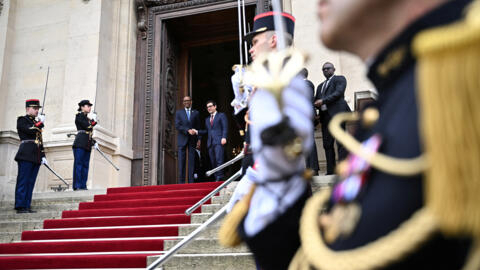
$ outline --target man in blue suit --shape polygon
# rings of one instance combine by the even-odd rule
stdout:
[[[199,111],[191,109],[192,101],[191,96],[185,96],[183,100],[184,109],[177,110],[175,117],[175,126],[177,130],[178,159],[179,183],[185,183],[186,153],[188,149],[188,182],[193,184],[193,176],[195,160],[195,147],[199,145],[199,141],[196,130],[200,128],[200,124]]]
[[[200,130],[197,132],[201,135],[207,135],[207,147],[210,158],[212,168],[215,168],[224,163],[224,146],[227,142],[228,124],[227,119],[225,113],[217,112],[216,108],[217,108],[215,101],[209,100],[206,104],[210,116],[206,118],[205,123],[206,130]],[[223,170],[216,172],[215,175],[216,181],[222,180],[224,176]]]

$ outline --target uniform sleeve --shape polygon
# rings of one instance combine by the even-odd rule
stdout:
[[[338,100],[344,96],[344,94],[346,87],[347,82],[344,76],[336,76],[335,79],[336,79],[335,84],[335,88],[333,92],[329,95],[323,98],[323,103],[327,105],[337,101]]]
[[[313,139],[311,135],[313,131],[311,101],[311,93],[303,79],[295,78],[287,88],[282,92],[284,107],[280,109],[274,96],[269,92],[260,89],[254,94],[250,103],[250,116],[252,120],[251,133],[251,140],[255,161],[258,167],[257,187],[252,197],[249,211],[244,221],[244,231],[248,237],[254,236],[269,224],[273,222],[298,200],[306,189],[306,184],[301,175],[306,166],[302,157],[292,160],[285,152],[282,144],[275,145],[263,143],[263,132],[281,123],[286,115],[290,119],[286,123],[302,141],[302,149],[304,154],[309,152],[313,143]],[[276,196],[281,193],[281,197]],[[271,135],[278,136],[276,133]]]
[[[83,117],[81,112],[76,115],[75,124],[78,125],[76,126],[81,128],[81,130],[88,130],[89,128],[91,129],[90,123],[87,117]]]
[[[24,117],[19,117],[17,120],[17,130],[20,132],[30,135],[35,135],[37,131],[39,131],[42,127],[43,129],[43,123],[38,126],[33,125]]]

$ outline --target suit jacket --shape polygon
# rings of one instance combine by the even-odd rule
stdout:
[[[18,117],[17,122],[17,130],[20,140],[25,142],[21,143],[18,151],[15,157],[15,161],[26,161],[31,162],[37,164],[41,164],[41,159],[45,156],[42,137],[42,128],[44,127],[43,123],[36,121],[34,117],[26,115]]]
[[[326,81],[322,82],[317,88],[316,97],[315,95],[315,100],[322,99],[324,104],[326,104],[328,113],[333,117],[336,113],[343,112],[351,111],[348,105],[344,99],[344,95],[347,83],[345,77],[340,75],[333,75],[328,84],[322,95],[322,88]]]
[[[221,144],[221,139],[223,138],[227,138],[228,130],[228,122],[225,114],[220,112],[217,112],[214,118],[213,125],[210,125],[210,116],[205,119],[205,125],[206,129],[204,130],[200,130],[198,134],[203,135],[207,134],[207,147],[210,147],[212,145],[216,145]]]
[[[73,144],[73,148],[82,148],[88,151],[91,151],[91,149],[95,142],[92,138],[93,130],[93,128],[97,123],[91,119],[89,119],[85,113],[81,112],[78,112],[75,119],[75,124],[77,128],[77,132],[78,131],[82,130],[86,132],[80,132],[76,134],[75,140]]]
[[[200,130],[200,122],[199,113],[197,110],[191,109],[190,114],[190,120],[188,119],[187,114],[185,109],[181,109],[176,111],[175,120],[175,127],[177,130],[177,145],[181,148],[189,143],[192,145],[196,143],[198,139],[197,135],[192,135],[188,134],[188,129],[193,129]]]

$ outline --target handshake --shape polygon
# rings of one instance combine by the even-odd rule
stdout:
[[[190,135],[198,135],[198,130],[194,129],[189,129],[188,132]]]

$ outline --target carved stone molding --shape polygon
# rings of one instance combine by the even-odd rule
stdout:
[[[165,5],[175,3],[183,2],[187,2],[189,0],[146,0],[149,6],[158,5]]]
[[[0,0],[0,16],[2,13],[3,7],[4,5],[3,0]]]
[[[221,3],[232,2],[232,0],[199,0],[181,1],[177,1],[171,0],[174,3],[171,3],[155,6],[151,8],[154,12],[154,13],[158,13],[167,12],[173,10],[181,9],[200,6],[205,5],[216,3]],[[165,0],[165,1],[169,1],[170,0]]]
[[[147,11],[147,7],[144,0],[136,0],[137,16],[137,28],[142,37],[142,39],[146,39],[146,35],[147,27],[146,23]]]
[[[154,76],[159,71],[154,71],[154,61],[158,61],[158,49],[164,47],[154,43],[156,39],[155,35],[159,33],[158,27],[163,27],[155,24],[162,21],[157,20],[158,16],[168,16],[172,13],[179,11],[212,6],[219,4],[236,3],[237,0],[136,0],[138,29],[141,33],[143,39],[146,39],[146,61],[145,68],[144,111],[143,161],[142,185],[151,185],[153,178],[154,168],[158,164],[153,164],[156,153],[153,152],[163,148],[167,152],[171,153],[175,152],[174,137],[175,132],[174,127],[174,121],[175,105],[177,89],[177,80],[175,71],[176,63],[171,62],[167,64],[171,67],[162,71],[160,80],[166,80],[167,86],[162,89],[155,89],[154,82]],[[164,137],[163,141],[158,140],[158,148],[153,148],[157,141],[159,133],[154,133],[155,127],[161,123],[154,123],[155,102],[154,98],[156,94],[160,94],[160,99],[164,99],[160,104],[164,103],[166,116],[166,122],[163,126]],[[268,9],[270,4],[269,0],[256,0],[257,10]],[[167,61],[172,61],[177,59],[167,59]],[[251,4],[253,1],[247,1]],[[158,93],[155,91],[163,91]]]

